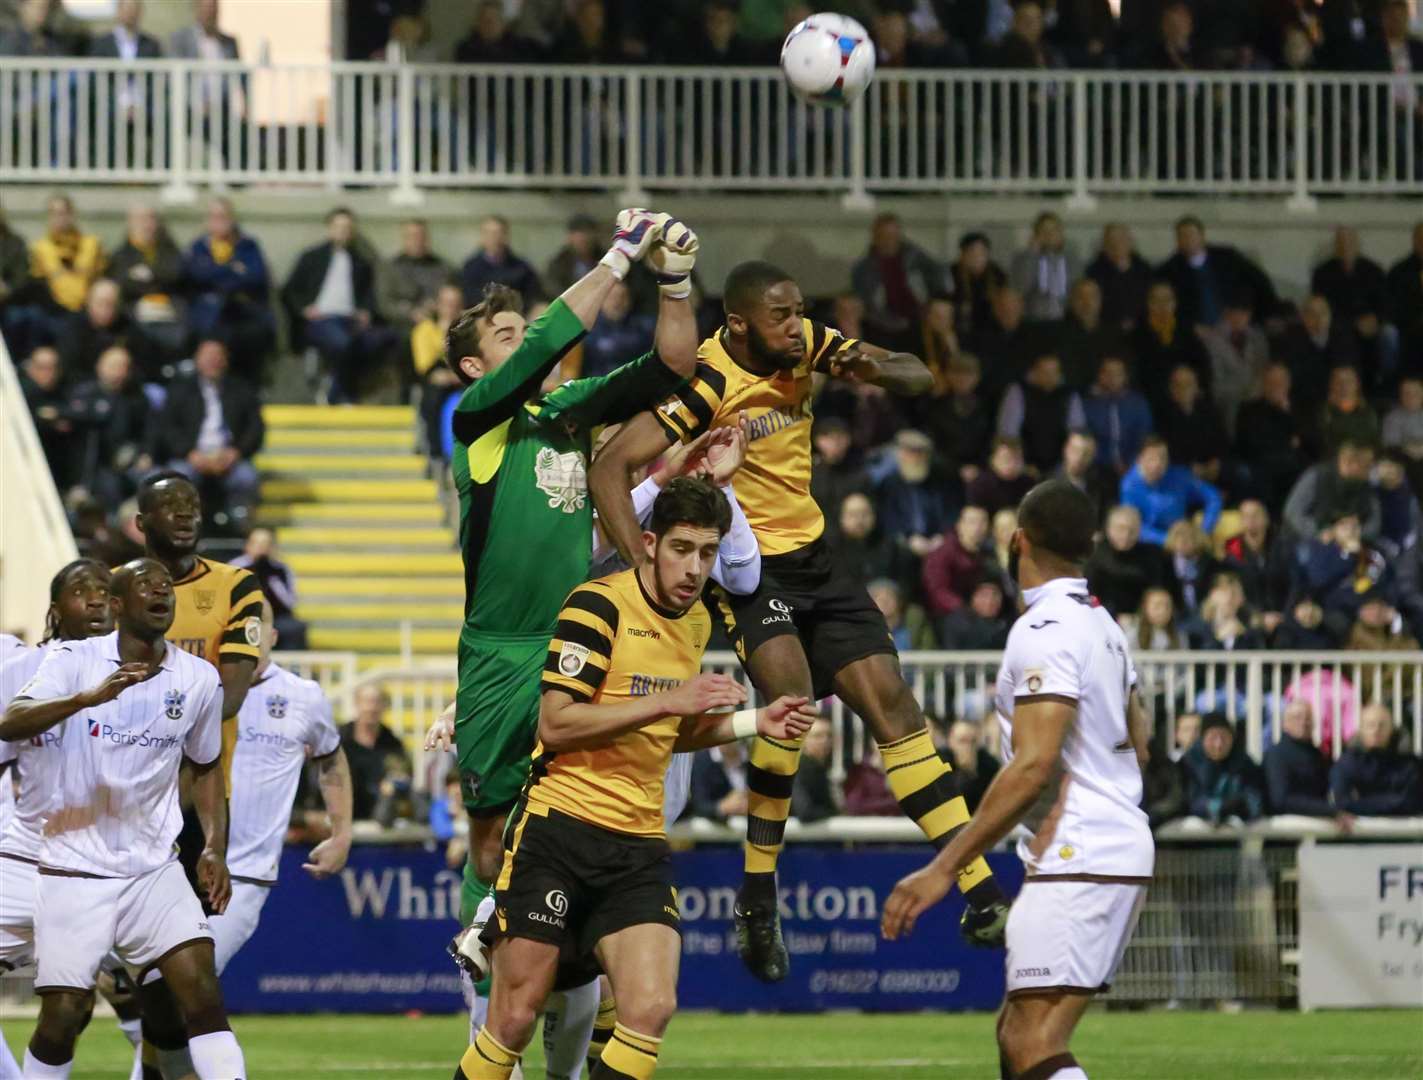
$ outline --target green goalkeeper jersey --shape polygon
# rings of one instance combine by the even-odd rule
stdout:
[[[460,540],[466,587],[463,638],[553,634],[562,604],[572,589],[586,580],[591,556],[592,508],[585,474],[596,427],[625,421],[673,392],[683,382],[652,351],[604,376],[574,380],[543,396],[540,389],[546,377],[586,333],[580,320],[560,298],[528,328],[524,340],[505,363],[464,390],[453,415],[453,473],[460,501]]]

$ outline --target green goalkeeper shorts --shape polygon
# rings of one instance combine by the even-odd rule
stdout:
[[[541,678],[548,647],[549,635],[497,636],[474,634],[466,630],[461,635],[458,654],[458,682],[455,733],[463,800],[470,815],[484,817],[507,812],[515,802],[528,777],[537,732]]]

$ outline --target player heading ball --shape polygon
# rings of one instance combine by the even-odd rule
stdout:
[[[653,1077],[663,1033],[674,1011],[680,949],[678,910],[663,819],[663,780],[672,752],[706,748],[753,735],[783,743],[803,737],[817,715],[805,697],[783,697],[761,710],[729,711],[745,701],[745,690],[729,676],[699,673],[711,620],[700,599],[732,516],[724,494],[703,480],[680,476],[669,483],[654,503],[650,529],[641,537],[646,559],[640,567],[589,582],[569,594],[546,654],[533,771],[505,830],[505,855],[496,890],[496,911],[484,934],[492,946],[493,978],[488,1019],[454,1075],[461,1080],[508,1080],[532,1034],[534,1023],[558,976],[560,955],[595,956],[609,977],[618,1005],[618,1023],[592,1079]]]

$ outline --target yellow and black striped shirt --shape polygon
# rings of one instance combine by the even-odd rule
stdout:
[[[549,649],[541,688],[562,691],[581,703],[605,703],[641,697],[673,688],[698,674],[710,631],[710,616],[700,601],[685,612],[669,611],[648,595],[636,570],[628,570],[581,585],[568,596]],[[600,748],[550,753],[540,744],[535,747],[532,774],[526,793],[532,809],[555,809],[602,828],[634,835],[659,836],[664,834],[663,801],[664,776],[679,733],[681,717],[669,717],[619,736]]]
[[[823,516],[810,491],[812,461],[810,436],[814,374],[826,372],[830,359],[856,342],[821,324],[805,318],[802,323],[807,356],[795,369],[767,376],[747,371],[733,360],[723,343],[724,328],[701,345],[695,377],[675,394],[662,402],[654,413],[670,438],[688,442],[710,428],[737,425],[743,412],[749,421],[749,446],[746,461],[736,477],[736,494],[764,555],[776,555],[800,549],[817,539],[824,530]]]

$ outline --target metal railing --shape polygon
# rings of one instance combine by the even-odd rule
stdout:
[[[414,201],[422,188],[523,187],[609,189],[816,190],[862,200],[875,192],[1027,192],[1063,195],[1084,204],[1100,193],[1202,193],[1217,195],[1285,195],[1302,207],[1317,193],[1423,193],[1423,75],[941,70],[880,72],[866,96],[848,111],[806,106],[791,96],[775,68],[689,69],[685,68],[353,63],[269,66],[219,62],[6,59],[0,65],[0,177],[9,182],[161,182],[173,200],[191,198],[194,186],[263,182],[388,188],[398,201]]]
[[[1336,758],[1356,732],[1359,712],[1369,702],[1383,703],[1415,751],[1423,745],[1423,652],[1278,652],[1160,651],[1134,654],[1143,700],[1167,742],[1181,713],[1220,711],[1239,727],[1248,753],[1257,760],[1282,731],[1278,721],[1288,703],[1299,698],[1313,707],[1317,739]],[[417,785],[430,773],[422,748],[423,734],[455,694],[456,676],[454,659],[411,660],[396,667],[359,671],[353,654],[276,654],[279,662],[320,682],[337,696],[337,716],[349,716],[349,696],[359,682],[381,684],[391,697],[390,723],[414,754]],[[982,722],[983,736],[991,745],[998,735],[992,703],[999,652],[907,652],[899,656],[905,677],[923,710],[941,720],[961,718]],[[823,703],[834,728],[832,774],[836,779],[869,748],[869,735],[860,720],[836,697]],[[724,672],[744,682],[746,677],[733,653],[713,652],[704,657],[704,670]]]

